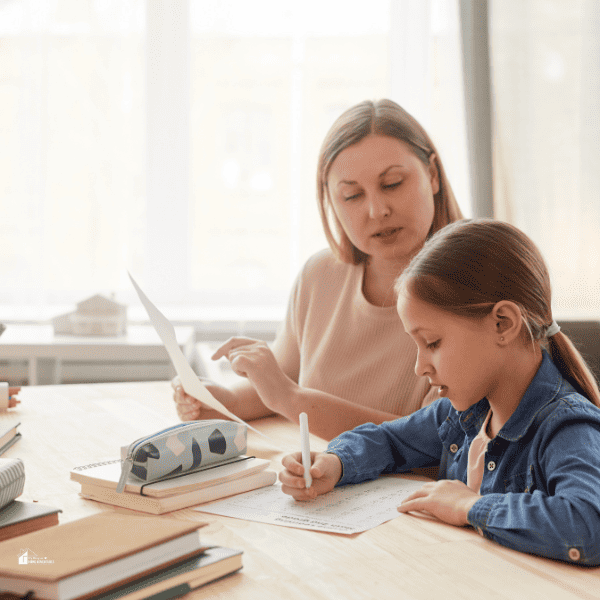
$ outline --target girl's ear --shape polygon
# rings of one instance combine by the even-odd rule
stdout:
[[[492,316],[494,321],[499,345],[506,345],[518,337],[521,331],[522,325],[522,314],[519,308],[514,302],[508,301],[499,301],[494,307],[492,311]]]
[[[437,159],[436,154],[432,153],[429,158],[429,168],[430,179],[432,190],[434,195],[439,192],[439,171],[437,165]]]

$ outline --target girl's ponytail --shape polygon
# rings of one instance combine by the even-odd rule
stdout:
[[[600,407],[600,391],[594,376],[586,364],[583,358],[570,339],[563,332],[559,332],[548,338],[548,351],[554,363],[561,373],[562,376],[580,393],[585,396],[598,407]]]
[[[581,394],[600,408],[600,392],[596,381],[581,355],[567,336],[560,332],[552,319],[550,278],[544,260],[534,243],[522,231],[507,223],[490,219],[460,220],[446,226],[431,237],[406,268],[396,283],[397,294],[405,285],[413,295],[425,302],[461,316],[483,316],[491,311],[496,302],[509,300],[518,304],[530,340],[548,348],[551,358],[563,377]]]

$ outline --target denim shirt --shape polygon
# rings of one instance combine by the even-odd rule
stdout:
[[[488,445],[479,499],[468,512],[468,521],[482,535],[503,545],[520,551],[590,566],[600,565],[600,409],[576,391],[561,375],[545,350],[541,365],[514,413]],[[327,452],[336,454],[342,462],[343,474],[337,485],[356,483],[375,478],[381,474],[402,473],[416,467],[440,465],[438,479],[451,479],[466,482],[469,445],[479,431],[490,407],[485,397],[465,411],[457,412],[446,397],[439,400],[407,417],[377,425],[368,422],[330,441]]]

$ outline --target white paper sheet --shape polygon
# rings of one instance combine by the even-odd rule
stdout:
[[[138,285],[129,272],[127,272],[137,293],[148,314],[153,325],[165,347],[176,371],[181,381],[182,386],[185,392],[197,399],[207,406],[236,421],[245,425],[262,436],[267,437],[232,413],[211,394],[199,379],[189,364],[178,344],[173,326],[170,322],[156,307],[148,298]]]
[[[351,534],[365,531],[399,516],[397,508],[405,497],[422,486],[426,482],[396,477],[384,476],[372,481],[339,487],[311,501],[305,502],[298,502],[282,492],[280,484],[270,486],[195,507],[196,511],[248,520],[297,528],[346,534]]]

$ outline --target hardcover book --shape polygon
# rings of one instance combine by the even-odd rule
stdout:
[[[103,512],[58,526],[44,529],[0,542],[0,589],[19,595],[34,593],[36,598],[51,600],[80,600],[93,594],[107,591],[132,579],[152,573],[173,563],[200,554],[203,550],[197,530],[206,523],[107,512]]]
[[[7,426],[3,424],[0,428],[0,456],[7,450],[22,437],[17,429],[20,423],[14,423],[14,424]]]
[[[81,496],[88,499],[152,514],[161,514],[201,504],[274,484],[277,479],[277,473],[270,470],[262,470],[253,474],[222,482],[217,484],[167,496],[154,497],[133,492],[118,492],[114,489],[102,486],[90,484],[81,484]]]
[[[0,541],[8,539],[51,526],[58,525],[58,513],[62,512],[60,509],[31,502],[24,502],[19,500],[15,500],[0,510]]]

